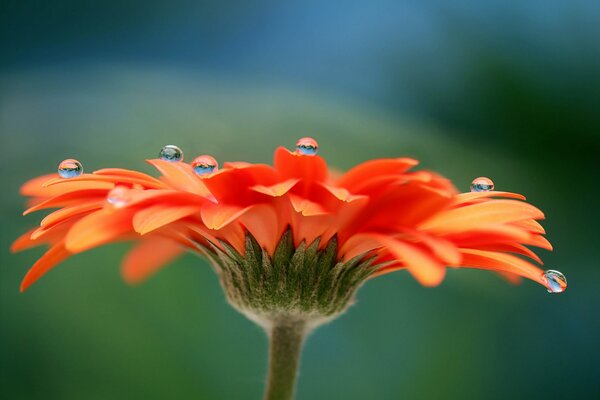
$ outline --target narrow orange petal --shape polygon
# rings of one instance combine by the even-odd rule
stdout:
[[[103,176],[109,176],[120,179],[129,178],[131,183],[138,183],[145,187],[150,188],[152,187],[157,188],[164,188],[165,184],[159,180],[151,176],[141,172],[130,170],[118,168],[106,168],[94,171],[93,174]]]
[[[11,252],[18,252],[31,247],[37,245],[37,242],[31,240],[31,234],[37,229],[31,229],[20,236],[12,243],[10,248]]]
[[[396,240],[386,235],[372,234],[373,238],[378,241],[392,254],[401,262],[405,265],[411,274],[422,284],[426,286],[435,286],[441,283],[445,275],[445,267],[424,251],[417,247],[402,241]]]
[[[88,188],[102,188],[111,189],[116,184],[136,184],[151,188],[163,188],[167,187],[164,183],[157,180],[155,180],[156,182],[129,176],[97,174],[83,174],[79,176],[67,179],[59,178],[53,179],[44,183],[44,187],[48,189],[54,187],[60,188],[73,186],[79,189]]]
[[[74,216],[76,216],[86,212],[94,211],[103,207],[105,203],[104,201],[97,201],[93,202],[88,202],[81,204],[76,205],[69,207],[63,208],[52,213],[45,217],[40,223],[40,227],[48,228],[52,226],[60,223]]]
[[[526,200],[525,196],[516,193],[497,191],[486,191],[482,192],[475,192],[461,193],[455,196],[454,204],[458,204],[467,203],[473,200],[478,199],[493,197],[511,198],[521,200]]]
[[[413,229],[403,228],[399,230],[413,237],[418,241],[422,243],[426,246],[431,249],[434,254],[441,260],[451,265],[455,265],[460,264],[462,257],[459,250],[455,244],[441,237],[436,237]]]
[[[499,243],[497,244],[491,244],[479,246],[478,245],[477,249],[490,251],[505,252],[510,252],[526,256],[537,262],[542,265],[544,264],[540,257],[534,252],[530,249],[520,244],[516,243]]]
[[[155,273],[162,267],[174,260],[184,252],[183,248],[177,243],[171,240],[156,236],[153,236],[143,240],[127,253],[123,260],[121,271],[124,280],[130,284],[137,284],[142,282]]]
[[[60,177],[56,172],[52,174],[48,174],[33,178],[29,180],[22,185],[20,189],[20,194],[24,196],[31,197],[46,197],[44,190],[43,184],[48,181]]]
[[[189,164],[181,162],[173,162],[157,159],[147,160],[147,162],[152,165],[160,172],[167,183],[178,190],[194,193],[205,197],[210,195],[209,191],[206,187],[201,178],[196,175]]]
[[[103,244],[127,238],[126,234],[132,232],[132,223],[131,225],[132,213],[127,209],[116,211],[103,209],[92,213],[84,217],[75,223],[67,233],[65,241],[65,245],[68,250],[73,253],[78,253]]]
[[[63,241],[53,246],[41,257],[37,261],[28,271],[21,284],[20,291],[23,292],[51,269],[71,255],[66,249]]]
[[[201,207],[196,205],[188,206],[167,206],[159,204],[142,209],[141,211],[136,212],[133,218],[133,227],[135,231],[142,235],[144,235],[171,223],[200,212]]]
[[[93,202],[105,198],[108,191],[100,189],[88,189],[78,191],[65,193],[48,199],[26,210],[23,214],[23,216],[42,209],[60,207],[74,203],[80,203],[86,201]]]
[[[417,165],[419,161],[408,158],[397,158],[395,159],[381,159],[368,161],[358,165],[351,169],[338,180],[337,185],[345,188],[355,193],[357,187],[372,179],[385,175],[398,175],[402,174],[411,168]]]
[[[527,219],[543,219],[544,215],[539,209],[527,203],[513,200],[492,200],[484,203],[480,203],[448,210],[437,215],[421,224],[421,228],[438,232],[438,233],[464,231],[479,227],[484,224],[505,223]]]
[[[463,256],[462,267],[466,267],[508,272],[519,275],[537,282],[545,286],[543,275],[543,271],[539,268],[528,262],[520,258],[510,254],[496,252],[471,249],[462,249]]]
[[[467,231],[460,231],[444,235],[445,238],[455,243],[461,247],[469,247],[487,244],[502,243],[524,243],[532,239],[532,234],[520,228],[509,225],[494,224],[496,225],[482,225]]]
[[[546,232],[545,230],[541,224],[535,220],[531,219],[526,219],[524,220],[516,221],[511,223],[511,225],[523,228],[533,233],[541,234],[545,234]]]

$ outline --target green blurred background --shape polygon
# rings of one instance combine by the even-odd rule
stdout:
[[[142,160],[154,157],[163,144],[181,145],[188,158],[204,152],[220,159],[269,162],[276,145],[292,147],[298,136],[315,136],[328,163],[342,169],[374,157],[415,156],[423,165],[447,175],[465,192],[474,176],[492,176],[498,189],[522,193],[546,212],[548,237],[555,244],[555,253],[541,252],[548,266],[568,275],[569,291],[556,297],[530,281],[514,287],[490,273],[472,270],[450,271],[442,286],[427,290],[402,271],[370,282],[358,294],[358,303],[345,316],[315,332],[306,345],[298,394],[300,399],[600,399],[598,223],[600,120],[600,3],[594,0],[490,1],[267,1],[110,0],[100,1],[57,0],[50,2],[3,0],[0,4],[0,166],[3,191],[0,201],[0,399],[260,399],[268,350],[264,333],[227,306],[216,278],[204,261],[188,254],[143,285],[131,288],[122,282],[117,268],[127,244],[108,246],[71,258],[24,294],[18,294],[19,282],[43,249],[9,255],[11,241],[42,218],[39,214],[22,217],[18,186],[28,178],[53,171],[62,158],[77,157],[88,171],[108,166],[150,170]]]

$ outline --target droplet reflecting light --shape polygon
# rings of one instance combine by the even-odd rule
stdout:
[[[197,156],[192,162],[191,165],[193,169],[196,174],[201,176],[210,173],[215,172],[218,168],[218,163],[214,157],[207,155]]]
[[[81,163],[77,160],[73,159],[65,159],[59,164],[58,169],[58,173],[61,178],[72,178],[80,176],[83,172],[83,167]]]
[[[494,182],[490,179],[486,177],[479,177],[475,179],[474,179],[471,184],[471,191],[474,192],[481,192],[490,191],[494,190]]]
[[[560,271],[552,270],[548,270],[543,273],[543,277],[546,283],[547,288],[549,293],[561,293],[565,291],[567,287],[567,282],[566,278]]]
[[[178,147],[174,145],[165,145],[159,153],[159,157],[163,160],[171,162],[176,162],[183,161],[183,151]]]
[[[106,200],[112,207],[117,208],[123,208],[128,204],[129,200],[129,188],[122,186],[116,186],[109,192]]]
[[[296,149],[297,153],[305,155],[316,155],[318,151],[318,144],[316,140],[309,137],[305,137],[298,140],[296,144]]]

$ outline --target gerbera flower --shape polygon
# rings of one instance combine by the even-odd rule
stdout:
[[[295,152],[279,147],[275,153],[273,166],[240,162],[226,162],[220,170],[214,157],[200,155],[189,164],[183,162],[183,153],[175,146],[167,146],[160,151],[160,158],[147,161],[161,173],[159,179],[136,171],[111,168],[84,175],[80,162],[69,158],[60,164],[58,173],[33,179],[22,186],[22,194],[30,197],[28,213],[44,209],[59,208],[44,218],[39,226],[17,239],[12,248],[16,251],[46,243],[51,248],[30,268],[21,285],[22,292],[68,256],[114,241],[131,240],[137,243],[123,260],[122,273],[126,282],[139,283],[185,251],[202,254],[211,261],[231,304],[265,329],[271,339],[270,371],[266,399],[292,398],[300,348],[306,334],[320,324],[341,314],[353,300],[356,289],[369,279],[404,268],[425,287],[439,285],[448,267],[488,269],[515,283],[526,277],[545,286],[551,292],[563,292],[567,281],[558,271],[542,271],[537,265],[543,262],[528,246],[552,249],[539,222],[545,215],[518,194],[493,190],[493,181],[480,177],[473,182],[472,192],[460,193],[448,179],[427,170],[414,171],[418,161],[409,158],[381,159],[365,162],[340,175],[329,170],[324,159],[317,155],[318,143],[310,138],[299,139]]]

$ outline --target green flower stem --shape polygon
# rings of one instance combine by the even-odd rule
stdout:
[[[268,333],[269,339],[269,362],[267,383],[264,400],[292,400],[294,397],[301,352],[307,330],[305,321],[283,319],[274,322]]]

